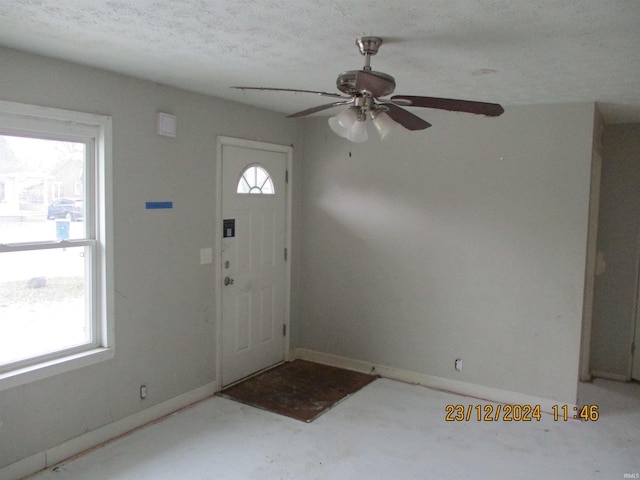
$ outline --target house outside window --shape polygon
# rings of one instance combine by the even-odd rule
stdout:
[[[62,197],[62,186],[63,188],[62,182],[57,182],[55,181],[50,183],[51,199],[57,199]]]

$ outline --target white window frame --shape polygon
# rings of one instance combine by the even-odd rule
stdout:
[[[55,140],[80,141],[92,147],[85,171],[87,195],[94,201],[87,203],[85,223],[88,229],[86,238],[78,240],[64,240],[66,247],[88,247],[91,251],[91,297],[90,306],[93,327],[92,342],[83,346],[33,358],[16,364],[14,368],[0,370],[0,391],[111,359],[114,355],[114,328],[113,309],[114,299],[112,242],[112,117],[4,101],[0,101],[0,134],[24,136]],[[60,247],[59,242],[31,242],[27,243],[0,244],[0,253]]]

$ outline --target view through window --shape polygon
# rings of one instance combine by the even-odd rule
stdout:
[[[85,193],[93,190],[86,180],[92,171],[91,164],[93,158],[92,141],[66,141],[6,135],[0,135],[0,258],[0,369],[30,359],[93,344],[95,340],[95,331],[92,295],[95,274],[93,262],[96,247],[93,223],[94,217],[89,210],[93,202]]]
[[[275,194],[273,182],[268,172],[264,168],[255,165],[247,168],[243,173],[237,185],[237,194],[260,194],[271,195]]]

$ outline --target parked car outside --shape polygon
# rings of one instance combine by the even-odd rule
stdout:
[[[54,201],[48,206],[47,215],[47,219],[63,218],[72,221],[82,221],[84,217],[84,208],[82,199],[65,198],[61,198]]]

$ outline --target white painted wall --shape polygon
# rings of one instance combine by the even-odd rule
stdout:
[[[604,144],[601,195],[597,249],[599,253],[599,264],[597,269],[591,347],[591,369],[595,375],[628,380],[631,374],[631,348],[634,330],[638,272],[640,229],[640,124],[625,125],[610,125],[605,128],[603,139]]]
[[[215,346],[214,264],[200,266],[200,248],[214,246],[215,175],[216,134],[291,145],[298,138],[296,123],[280,115],[99,70],[0,48],[0,99],[113,116],[113,153],[116,347],[115,360],[0,392],[0,468],[78,436],[216,381]],[[159,110],[177,115],[177,139],[156,136],[156,114]],[[145,211],[145,201],[174,201],[174,210]],[[148,397],[144,402],[139,399],[140,384],[148,385]]]
[[[570,403],[576,403],[583,300],[594,112],[593,103],[567,105],[511,107],[498,119],[442,112],[424,113],[434,127],[422,132],[395,131],[382,143],[376,137],[363,144],[351,144],[331,133],[324,118],[305,122],[303,150],[302,289],[299,347],[460,381]],[[463,372],[454,371],[454,359],[463,358]]]

